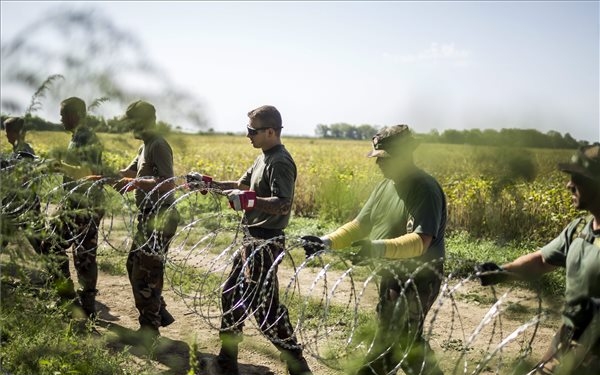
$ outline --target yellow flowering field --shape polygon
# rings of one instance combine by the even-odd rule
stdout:
[[[566,176],[556,170],[556,164],[569,158],[573,150],[503,149],[481,146],[430,144],[420,144],[415,153],[415,163],[439,179],[448,198],[450,230],[464,230],[478,237],[525,240],[535,240],[546,233],[556,233],[576,214],[571,207],[569,195],[565,188]],[[341,223],[353,218],[367,198],[371,189],[381,178],[374,160],[365,156],[371,147],[369,141],[360,141],[284,137],[283,142],[295,159],[298,169],[294,214],[298,216],[314,217],[327,221]],[[171,133],[166,136],[174,151],[175,174],[181,176],[192,170],[212,176],[218,180],[238,179],[261,151],[254,149],[245,135],[202,135]],[[127,165],[134,157],[141,143],[129,134],[99,134],[105,148],[103,157],[105,165],[117,170]],[[27,138],[40,157],[53,158],[66,148],[70,135],[65,132],[29,132]],[[6,153],[11,148],[2,136],[1,150]]]

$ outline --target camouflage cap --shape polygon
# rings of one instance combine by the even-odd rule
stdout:
[[[559,163],[558,167],[561,171],[572,174],[577,174],[600,182],[600,143],[597,142],[590,145],[580,147],[576,153],[571,158],[570,162],[566,163]]]
[[[413,151],[416,147],[417,143],[412,134],[412,133],[407,125],[395,125],[393,126],[385,127],[378,131],[372,139],[373,146],[373,150],[366,155],[369,157],[389,157],[400,152]]]
[[[151,104],[147,102],[142,100],[138,100],[130,104],[126,110],[125,115],[120,119],[123,120],[150,121],[156,121],[156,112],[155,107]]]

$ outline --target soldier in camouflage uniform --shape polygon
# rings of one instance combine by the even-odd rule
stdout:
[[[81,287],[77,292],[78,302],[88,317],[94,318],[96,313],[95,301],[98,272],[97,259],[98,229],[104,213],[102,206],[104,194],[101,186],[85,180],[85,176],[101,174],[103,146],[94,131],[86,125],[87,110],[85,102],[77,97],[70,97],[61,102],[60,116],[64,128],[73,134],[62,160],[56,162],[52,167],[63,174],[63,188],[66,195],[61,201],[56,216],[50,223],[51,230],[41,245],[41,252],[57,256],[59,265],[57,274],[59,293],[63,298],[75,298],[74,284],[71,278],[67,251],[72,245],[75,270]]]
[[[8,238],[19,229],[23,230],[27,239],[35,251],[40,252],[40,235],[43,225],[43,221],[41,217],[41,204],[37,192],[36,176],[34,172],[34,162],[37,158],[33,149],[25,140],[26,132],[23,117],[9,117],[3,122],[7,140],[13,147],[13,153],[7,158],[2,160],[2,223],[2,242],[5,247]]]
[[[425,317],[438,295],[443,275],[443,263],[445,256],[445,232],[447,217],[447,208],[445,194],[436,179],[416,166],[413,160],[413,153],[417,143],[407,125],[396,125],[382,128],[373,138],[373,150],[366,155],[375,158],[384,178],[375,188],[356,218],[329,234],[320,237],[312,235],[302,237],[307,256],[326,249],[343,249],[356,246],[360,249],[353,257],[353,261],[358,264],[375,259],[382,259],[379,301],[377,308],[378,326],[373,342],[356,375],[374,375],[395,374],[400,366],[406,374],[442,374],[430,345],[422,336]]]
[[[298,342],[289,319],[287,308],[279,300],[277,267],[285,248],[285,237],[284,230],[289,222],[297,172],[294,160],[281,142],[282,119],[278,110],[272,106],[263,106],[248,112],[250,123],[247,127],[247,135],[254,148],[260,148],[262,153],[238,181],[211,182],[216,187],[226,191],[233,209],[244,210],[244,223],[248,225],[244,238],[244,246],[236,255],[232,269],[224,286],[221,299],[223,311],[220,334],[222,347],[215,363],[216,371],[223,375],[238,375],[238,346],[242,339],[242,333],[245,319],[252,312],[263,333],[281,353],[281,357],[286,363],[290,375],[308,375],[312,374],[304,357],[302,347]]]
[[[589,375],[598,373],[600,366],[600,143],[581,147],[568,163],[559,163],[559,169],[571,176],[566,186],[571,193],[574,206],[578,209],[588,211],[589,215],[575,219],[553,240],[537,251],[524,255],[509,263],[499,266],[491,262],[484,263],[476,266],[476,275],[480,278],[482,285],[492,285],[513,278],[536,278],[559,267],[566,268],[566,280],[565,305],[563,312],[563,322],[546,353],[541,360],[529,374],[542,374],[546,375],[569,374]]]
[[[135,190],[135,199],[138,210],[137,228],[126,264],[136,306],[139,312],[140,331],[149,333],[154,336],[159,336],[159,327],[165,327],[174,322],[174,318],[166,309],[166,305],[162,295],[166,257],[171,240],[175,234],[179,219],[179,215],[174,205],[174,187],[173,152],[167,141],[156,131],[156,115],[154,105],[140,100],[129,105],[122,120],[127,122],[135,138],[143,141],[136,158],[124,169],[119,172],[123,178],[113,186],[121,192]]]

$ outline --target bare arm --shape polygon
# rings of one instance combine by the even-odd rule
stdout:
[[[135,171],[128,169],[123,169],[119,171],[119,175],[122,177],[131,178],[135,178],[137,173]]]
[[[143,178],[135,180],[135,186],[140,189],[146,191],[150,191],[154,189],[158,186],[157,190],[160,192],[167,192],[171,191],[176,188],[176,183],[175,185],[174,179],[158,178]]]
[[[152,178],[137,178],[134,183],[135,187],[142,190],[146,191],[150,191],[159,186],[157,191],[164,192],[168,192],[176,188],[176,185],[174,179],[170,179],[159,177]],[[137,172],[129,169],[124,169],[119,171],[120,175],[125,178],[136,178]],[[117,185],[118,190],[122,189],[125,184],[123,186]]]
[[[544,261],[541,251],[539,250],[534,252],[524,255],[502,266],[507,271],[512,272],[524,278],[528,278],[550,272],[556,269],[557,267],[549,264]]]
[[[272,197],[257,197],[257,202],[256,209],[265,212],[269,214],[278,215],[285,215],[289,213],[291,209],[292,200],[288,198]]]
[[[428,249],[431,244],[431,243],[433,240],[433,236],[427,234],[419,233],[417,234],[420,236],[423,243],[423,252],[424,252]]]
[[[233,189],[248,190],[249,186],[242,184],[238,181],[214,181],[214,179],[211,183],[211,187],[222,190],[229,190]]]

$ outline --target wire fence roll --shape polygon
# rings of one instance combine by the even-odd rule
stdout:
[[[167,253],[154,255],[162,257],[167,269],[165,286],[171,288],[189,310],[217,332],[221,327],[222,317],[243,308],[245,324],[257,329],[245,330],[246,335],[269,335],[273,327],[260,326],[258,315],[289,314],[290,329],[304,348],[304,352],[330,368],[344,370],[352,366],[368,366],[387,356],[395,358],[389,369],[389,375],[405,367],[417,350],[426,346],[438,363],[445,373],[464,374],[522,374],[546,348],[558,323],[560,312],[544,304],[538,291],[509,285],[499,287],[481,287],[473,274],[458,276],[453,269],[443,269],[443,263],[461,266],[464,261],[450,256],[422,264],[374,260],[361,264],[352,264],[346,251],[322,251],[306,258],[300,236],[291,234],[265,239],[252,238],[240,212],[231,210],[221,192],[215,189],[190,190],[183,175],[174,178],[178,188],[170,193],[172,200],[159,199],[153,208],[177,212],[177,227]],[[134,242],[139,210],[132,193],[117,192],[111,186],[113,180],[104,178],[93,181],[66,181],[58,174],[34,174],[38,164],[4,163],[2,170],[2,249],[13,239],[25,237],[34,250],[39,241],[65,241],[75,245],[91,230],[98,230],[98,257],[126,257],[130,252],[145,251],[150,247]],[[383,278],[394,280],[399,286],[393,303],[382,308],[380,284]],[[432,301],[421,301],[417,288],[424,274],[430,279],[425,285],[440,290]],[[237,296],[233,307],[224,311],[222,297],[227,290]],[[70,235],[59,228],[70,220],[77,221],[78,230]],[[233,281],[230,275],[236,261],[241,270]],[[257,283],[250,275],[260,269],[264,276]],[[277,288],[278,304],[287,307],[286,311],[279,311],[272,288]],[[427,366],[424,362],[418,373],[426,373]],[[149,191],[146,198],[150,200],[154,191]],[[68,251],[80,251],[76,245]],[[277,343],[278,337],[266,337]],[[275,248],[281,251],[266,251]]]

